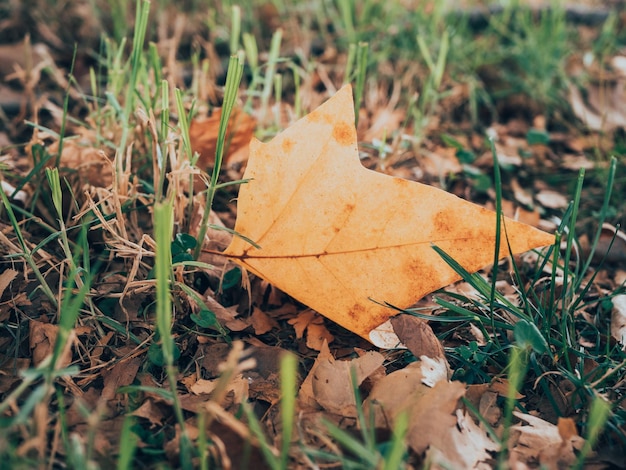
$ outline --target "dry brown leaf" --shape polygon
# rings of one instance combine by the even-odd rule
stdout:
[[[433,446],[441,450],[447,449],[448,437],[451,428],[455,427],[457,421],[454,415],[459,398],[465,394],[465,385],[460,382],[449,382],[445,380],[439,380],[432,388],[424,383],[425,375],[422,369],[424,365],[420,362],[415,362],[400,370],[394,372],[376,382],[366,402],[366,409],[374,409],[376,426],[383,428],[390,428],[399,414],[404,412],[408,413],[409,425],[407,441],[413,450],[419,454],[425,451],[428,447]]]
[[[314,397],[318,404],[327,411],[341,416],[357,418],[357,411],[354,390],[354,385],[358,386],[369,376],[382,366],[384,358],[381,354],[375,351],[368,351],[362,356],[349,361],[336,361],[332,356],[317,360],[318,364],[313,375],[311,384]],[[352,372],[353,368],[356,375],[356,385],[352,381]]]
[[[214,162],[219,125],[222,110],[221,108],[214,111],[210,117],[204,118],[199,118],[192,120],[190,124],[189,135],[193,151],[198,152],[200,156],[197,162],[197,166],[202,169],[213,166]],[[256,124],[256,121],[249,115],[238,109],[234,109],[227,130],[227,144],[224,162],[227,163],[240,151],[246,149],[248,144],[252,138]],[[237,159],[245,160],[245,155]]]
[[[460,278],[431,247],[435,243],[469,271],[476,271],[493,261],[496,220],[494,213],[436,188],[371,171],[361,165],[358,154],[351,87],[345,86],[334,97],[267,144],[254,140],[250,144],[250,157],[244,178],[251,181],[240,189],[235,231],[260,245],[257,249],[243,238],[235,237],[224,253],[241,265],[320,313],[381,347],[395,347],[399,341],[387,322],[396,312],[371,300],[386,301],[404,309],[427,294]],[[511,251],[517,253],[553,243],[552,235],[504,218]],[[503,242],[499,256],[507,256],[510,250]]]
[[[569,468],[576,460],[576,450],[580,450],[584,443],[584,439],[576,434],[571,435],[571,427],[563,423],[560,427],[552,424],[538,417],[514,411],[515,416],[527,423],[527,425],[519,424],[511,427],[513,432],[509,441],[511,469],[515,467],[515,463],[520,461],[524,463],[537,462],[544,468],[550,469]]]
[[[35,320],[30,320],[29,325],[29,345],[32,352],[33,367],[42,363],[46,357],[52,354],[54,349],[58,334],[59,327],[53,324],[40,322]],[[65,367],[71,363],[71,346],[76,340],[76,336],[73,330],[72,330],[61,353],[57,362],[57,367]]]
[[[287,321],[289,324],[293,325],[298,339],[302,338],[306,331],[306,345],[311,349],[320,351],[324,343],[330,344],[334,340],[334,336],[329,332],[323,323],[323,318],[316,312],[310,309],[308,309]]]
[[[392,326],[399,339],[416,358],[423,356],[434,358],[445,359],[445,354],[443,346],[436,336],[428,323],[424,320],[411,315],[399,315],[391,319]]]
[[[0,295],[1,297],[5,290],[8,287],[18,274],[18,271],[8,268],[0,274]]]
[[[260,335],[264,334],[270,331],[274,328],[278,328],[278,323],[274,319],[270,317],[258,307],[254,307],[251,317],[251,323],[254,330],[255,334]]]
[[[113,399],[117,393],[118,388],[129,385],[134,381],[141,365],[144,363],[144,358],[137,356],[119,362],[111,369],[103,373],[104,385],[101,392],[101,399],[106,402]]]
[[[97,187],[105,188],[111,185],[113,178],[113,166],[111,160],[103,150],[93,146],[92,137],[86,131],[78,140],[65,140],[60,160],[60,167],[76,170],[81,184],[88,184]],[[49,147],[48,151],[53,154],[58,151],[59,142],[55,142]]]
[[[430,447],[426,459],[434,464],[433,469],[439,468],[446,469],[450,468],[477,469],[490,469],[494,467],[486,462],[494,457],[488,452],[496,452],[501,447],[491,439],[487,433],[483,430],[466,414],[456,409],[457,425],[449,428],[447,444],[445,448]]]
[[[330,361],[335,359],[330,352],[327,342],[324,342],[316,359],[307,376],[301,385],[298,395],[298,402],[301,408],[309,408],[320,409],[314,395],[312,382],[318,367],[324,361]]]
[[[227,392],[233,394],[233,402],[239,404],[248,396],[249,386],[249,382],[240,374],[231,379],[228,383],[227,388]],[[202,379],[198,379],[194,384],[189,387],[190,391],[195,395],[207,395],[207,396],[213,392],[218,384],[219,379],[210,380]]]
[[[604,223],[602,226],[600,236],[596,250],[594,254],[594,259],[599,260],[606,256],[606,261],[613,263],[622,263],[626,262],[626,233],[610,224]]]
[[[131,415],[138,417],[147,419],[152,426],[158,426],[162,424],[165,417],[163,411],[156,405],[152,399],[146,399],[140,406],[131,413]]]

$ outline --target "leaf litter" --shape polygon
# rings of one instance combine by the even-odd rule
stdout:
[[[435,468],[489,468],[501,447],[463,403],[464,398],[475,401],[479,412],[496,431],[501,423],[502,398],[507,394],[508,382],[492,377],[482,388],[451,379],[445,351],[467,342],[463,330],[448,332],[441,324],[387,311],[394,321],[393,330],[410,351],[380,351],[253,275],[246,291],[236,285],[220,290],[225,267],[223,258],[206,252],[202,255],[219,269],[197,276],[203,305],[181,293],[177,307],[177,344],[184,362],[177,380],[190,436],[199,437],[198,409],[211,415],[208,433],[215,444],[213,458],[227,467],[262,461],[258,443],[236,416],[239,405],[247,399],[254,404],[272,443],[280,441],[278,364],[285,349],[297,351],[302,357],[304,377],[298,393],[302,428],[301,443],[321,448],[332,444],[319,439],[323,417],[355,432],[363,425],[357,419],[359,405],[374,412],[376,430],[389,432],[402,412],[410,416],[407,440],[414,468],[427,461]],[[138,214],[114,219],[128,198],[136,198],[140,212],[148,207],[136,185],[121,195],[109,192],[112,179],[106,147],[97,143],[99,137],[79,126],[73,128],[81,140],[66,140],[61,158],[79,205],[74,213],[92,210],[101,224],[93,227],[109,251],[110,262],[94,286],[102,302],[96,305],[104,317],[83,318],[63,353],[62,364],[78,365],[82,374],[62,381],[68,406],[67,422],[72,435],[80,437],[95,431],[95,449],[103,466],[117,449],[125,411],[131,410],[143,429],[155,435],[142,434],[142,447],[164,451],[172,465],[178,465],[181,430],[172,418],[171,397],[158,391],[165,378],[147,349],[153,330],[150,306],[153,301],[153,285],[148,279],[154,248],[149,220]],[[0,320],[23,327],[21,318],[30,318],[23,341],[1,334],[0,347],[3,352],[0,379],[0,394],[4,399],[19,382],[19,372],[37,364],[51,352],[56,332],[54,309],[33,293],[32,273],[13,261],[5,272]],[[519,421],[509,442],[511,464],[523,469],[538,464],[552,469],[571,465],[583,442],[571,419],[514,412]],[[364,163],[393,176],[421,176],[435,185],[443,175],[471,175],[455,152],[432,140],[423,144],[429,151],[419,156],[396,153],[386,162],[372,149],[360,155]],[[382,139],[398,128],[404,117],[386,97],[369,110],[367,102],[365,126],[358,131],[367,142]],[[546,209],[561,208],[563,201],[546,201],[550,190],[537,186],[521,193],[519,183],[511,185],[515,201],[505,211],[507,216],[519,218],[520,211],[537,206],[535,222],[550,231],[555,227],[545,220]],[[519,126],[511,122],[499,128],[501,138],[496,144],[500,164],[525,168],[529,164],[517,157],[519,147],[534,152],[519,136]],[[245,152],[255,122],[240,110],[244,126],[233,126],[232,151],[227,160],[234,175],[248,164]],[[218,122],[192,121],[194,147],[210,157]],[[218,321],[246,342],[231,346],[213,336],[215,329],[200,323],[204,307],[216,314]],[[38,259],[56,281],[63,276],[59,252],[38,250]],[[52,135],[35,134],[25,155],[33,161],[39,145],[55,153],[58,143]],[[49,438],[40,434],[35,441],[21,443],[20,452],[48,455]],[[212,217],[212,224],[234,226],[234,211],[227,200]],[[14,256],[19,250],[12,232],[3,219],[3,255]],[[621,341],[621,297],[614,298],[611,335]],[[218,230],[210,234],[209,250],[220,251],[233,240]],[[46,401],[36,416],[40,430],[48,419],[60,429],[52,409]],[[469,195],[472,184],[459,177],[448,189],[452,194]],[[544,152],[538,164],[558,166],[556,154],[535,147],[535,155]],[[473,164],[482,171],[490,170],[490,154]],[[35,230],[25,233],[33,247],[43,236]],[[482,203],[493,208],[493,195],[477,193]],[[325,94],[309,92],[310,103],[321,103]],[[623,249],[612,249],[610,261],[619,262]],[[251,459],[246,461],[243,449],[253,441]],[[26,81],[29,76],[18,69],[12,79]],[[196,171],[180,166],[181,180]],[[359,330],[365,338],[373,325],[362,324]],[[24,403],[13,400],[11,413],[16,413]],[[615,229],[603,238],[606,247],[612,242]],[[516,397],[540,411],[525,394]],[[196,219],[200,220],[201,204],[193,203]],[[294,451],[293,464],[307,462]],[[460,281],[453,288],[463,292],[468,284]],[[494,260],[478,260],[472,271]],[[564,380],[553,385],[567,394]],[[383,301],[388,299],[375,290],[372,297]],[[434,311],[430,298],[417,303],[426,304]],[[361,393],[362,401],[357,403],[354,388]],[[446,338],[442,345],[435,332]],[[442,166],[444,153],[450,162]],[[196,224],[188,222],[191,234]],[[465,142],[471,147],[472,134]]]

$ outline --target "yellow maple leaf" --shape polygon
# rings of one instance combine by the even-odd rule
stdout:
[[[351,87],[345,86],[332,98],[266,144],[253,140],[250,145],[250,158],[243,178],[252,180],[240,189],[235,231],[256,243],[257,247],[236,236],[224,253],[239,264],[325,316],[381,347],[395,347],[398,341],[387,320],[398,312],[371,301],[387,302],[402,308],[410,306],[426,294],[460,279],[432,248],[435,243],[471,273],[493,262],[496,230],[495,213],[433,187],[367,170],[359,162]],[[553,237],[530,226],[504,218],[510,250],[516,253],[553,243]],[[502,242],[500,257],[508,256],[509,248]]]

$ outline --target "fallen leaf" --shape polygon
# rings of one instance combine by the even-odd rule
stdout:
[[[448,438],[445,448],[442,449],[432,446],[426,454],[426,460],[439,466],[433,468],[456,468],[475,469],[480,468],[490,469],[494,467],[486,463],[494,457],[489,453],[498,451],[500,446],[492,440],[486,432],[482,429],[465,413],[456,409],[457,425],[449,428]]]
[[[496,218],[494,213],[436,188],[368,170],[361,165],[358,154],[351,87],[345,86],[334,97],[267,144],[252,139],[250,146],[250,157],[244,178],[251,180],[240,189],[235,231],[247,238],[235,237],[224,253],[239,264],[325,316],[381,347],[395,347],[400,342],[386,321],[398,312],[371,301],[386,301],[401,308],[408,307],[426,294],[460,279],[432,248],[435,243],[471,273],[493,262]],[[503,218],[511,252],[515,254],[553,243],[553,236],[526,225]],[[509,252],[504,237],[499,256],[507,256]],[[250,244],[246,239],[256,242],[257,247]]]
[[[0,295],[1,297],[5,290],[8,287],[18,274],[18,271],[8,268],[0,274]]]
[[[253,328],[256,335],[261,335],[266,333],[270,331],[274,328],[278,327],[278,323],[259,308],[254,306],[251,318],[251,323]]]
[[[289,324],[293,325],[298,339],[302,338],[306,331],[306,345],[311,349],[320,351],[324,342],[329,344],[334,340],[334,336],[329,332],[323,323],[323,318],[316,312],[310,309],[308,309],[287,321]]]
[[[528,424],[520,424],[510,427],[513,432],[509,441],[510,455],[510,468],[516,468],[515,463],[520,461],[526,463],[537,462],[544,468],[552,469],[569,468],[576,460],[577,456],[575,451],[581,449],[584,443],[584,439],[576,434],[572,434],[571,426],[562,423],[558,427],[538,417],[514,411],[515,416]]]
[[[423,356],[431,358],[440,358],[445,360],[445,354],[443,346],[434,333],[432,329],[425,320],[419,318],[411,315],[399,315],[391,319],[392,326],[399,339],[416,358]]]
[[[58,326],[53,324],[40,322],[35,320],[30,320],[29,325],[29,345],[32,352],[32,356],[33,366],[37,366],[43,362],[47,357],[53,353],[59,330]],[[60,368],[68,366],[71,362],[71,347],[76,340],[76,335],[72,330],[66,341],[64,348],[59,357],[56,365]]]
[[[196,165],[202,169],[213,166],[214,163],[219,124],[221,116],[221,107],[213,112],[211,116],[204,118],[197,118],[191,121],[189,131],[189,135],[192,149],[200,155]],[[245,151],[247,145],[250,141],[253,135],[256,124],[256,121],[249,115],[238,109],[235,109],[231,117],[227,130],[227,145],[224,159],[224,163],[228,164],[232,160],[245,160],[246,155],[241,155],[237,158],[234,157],[241,151]]]
[[[330,412],[342,416],[356,418],[357,414],[354,386],[358,386],[369,376],[382,366],[384,358],[381,354],[375,351],[369,351],[362,356],[349,361],[337,361],[331,356],[319,361],[312,378],[312,388],[315,399],[320,406]],[[352,375],[353,368],[356,375],[356,384],[353,384]]]
[[[144,363],[145,359],[139,356],[135,356],[120,361],[111,369],[103,373],[104,385],[101,392],[101,399],[105,402],[113,400],[117,393],[118,388],[129,385],[134,381],[141,365]]]
[[[594,256],[594,259],[598,261],[605,257],[608,262],[617,264],[626,262],[626,233],[610,224],[604,223],[602,226],[600,235]]]
[[[301,408],[309,408],[318,409],[320,408],[315,398],[312,382],[317,369],[322,362],[326,360],[330,361],[334,359],[329,349],[327,342],[324,342],[313,365],[304,381],[302,383],[298,395],[298,403]]]
[[[131,413],[131,415],[138,417],[147,419],[152,426],[157,426],[161,425],[165,417],[163,411],[156,405],[152,399],[146,399],[140,406]]]
[[[249,385],[248,380],[244,378],[241,373],[230,380],[227,385],[227,392],[233,393],[234,403],[240,404],[248,395]],[[194,384],[190,386],[190,391],[195,395],[207,395],[207,396],[213,392],[218,384],[219,380],[217,379],[212,380],[198,379]]]
[[[544,189],[535,196],[536,200],[543,206],[547,208],[554,209],[559,209],[567,207],[569,200],[562,194],[552,190],[548,190]]]
[[[113,166],[111,160],[103,150],[93,146],[92,140],[96,140],[89,132],[84,131],[78,140],[64,140],[63,147],[59,165],[60,167],[69,169],[76,172],[81,183],[103,188],[110,186],[113,180]],[[49,151],[53,154],[58,152],[59,142],[56,142],[49,146]]]
[[[611,336],[617,340],[622,346],[622,350],[626,351],[626,295],[623,294],[614,296],[612,300],[613,305],[610,330],[611,332]]]
[[[455,427],[456,421],[454,413],[458,406],[458,399],[465,394],[465,385],[460,382],[438,381],[432,388],[424,383],[423,365],[419,362],[415,362],[400,370],[393,372],[375,383],[365,404],[366,417],[369,410],[373,410],[376,426],[382,428],[393,427],[393,423],[401,413],[407,413],[409,418],[409,427],[407,435],[407,442],[414,451],[420,454],[432,445],[441,450],[447,448],[449,429]]]
[[[622,128],[626,127],[626,112],[624,109],[624,104],[626,100],[626,94],[624,90],[626,82],[623,76],[612,80],[604,80],[600,83],[596,83],[586,84],[584,96],[576,85],[570,85],[570,94],[569,99],[573,112],[589,129],[597,131],[609,132],[618,128]]]

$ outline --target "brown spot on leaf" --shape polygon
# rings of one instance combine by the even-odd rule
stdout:
[[[290,153],[292,150],[295,144],[293,140],[286,138],[285,138],[282,143],[281,145],[283,152],[288,153]]]
[[[333,129],[333,138],[341,145],[350,145],[354,143],[354,129],[348,123],[336,123]]]
[[[453,226],[453,221],[450,220],[450,216],[445,211],[441,211],[436,214],[433,218],[433,232],[439,234],[448,234],[452,232]]]
[[[355,304],[348,312],[348,316],[354,320],[356,322],[358,322],[360,318],[363,319],[363,318],[367,313],[367,312],[363,306],[359,304]]]

